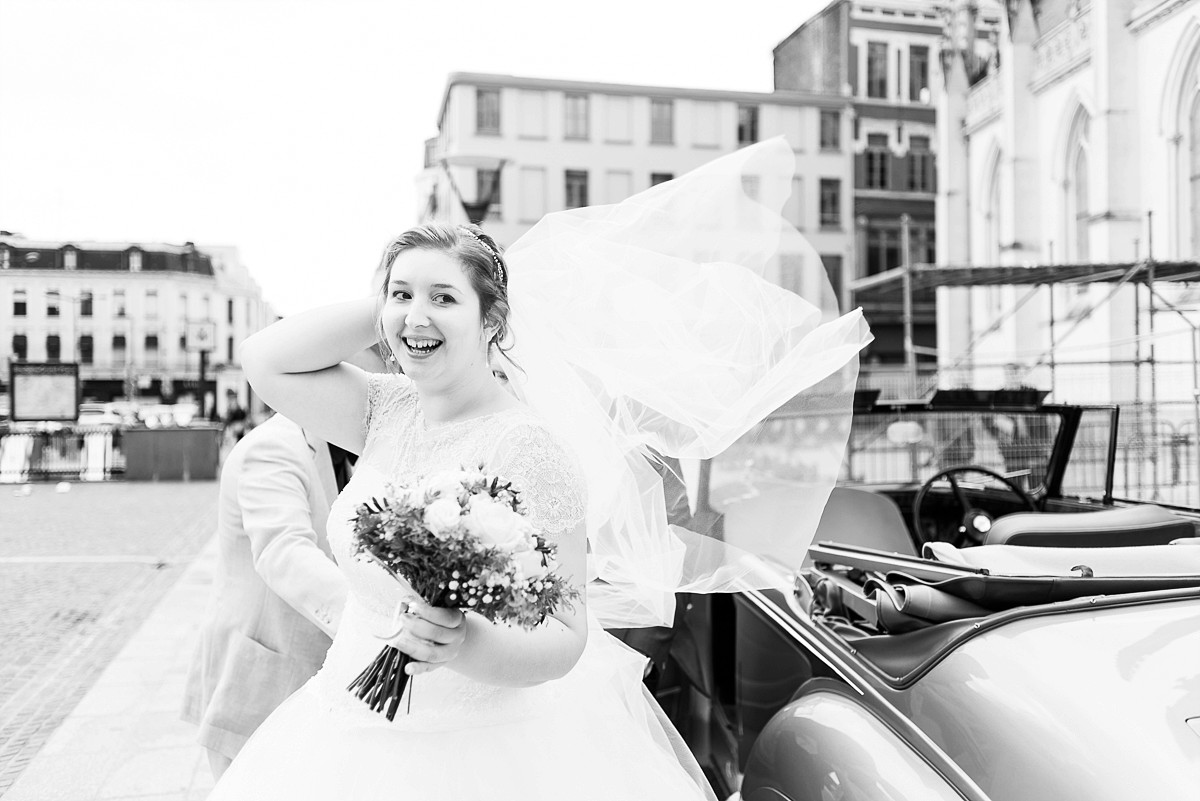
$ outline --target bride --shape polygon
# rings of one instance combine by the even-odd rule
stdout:
[[[362,454],[354,476],[332,507],[328,530],[331,547],[351,586],[343,621],[321,671],[274,712],[253,736],[214,790],[211,799],[586,799],[714,797],[697,764],[640,683],[644,660],[602,628],[669,621],[675,590],[729,589],[735,581],[764,581],[742,550],[666,525],[660,485],[644,454],[650,448],[672,456],[710,455],[800,390],[838,385],[844,394],[854,375],[843,369],[869,336],[856,313],[834,321],[735,264],[696,263],[637,243],[662,239],[625,205],[550,216],[510,252],[513,269],[490,237],[474,226],[422,225],[397,237],[385,251],[379,297],[330,306],[283,319],[244,342],[242,365],[264,402],[330,441]],[[495,625],[474,614],[417,603],[403,607],[395,580],[353,555],[351,522],[358,504],[386,493],[388,484],[480,463],[520,487],[533,526],[557,544],[557,569],[581,595],[532,631]],[[386,642],[412,656],[410,685],[394,722],[371,710],[346,689]],[[733,341],[748,363],[731,365],[724,347],[677,330],[675,315],[712,322],[713,309],[695,299],[697,275],[729,303],[719,311],[719,339]],[[698,175],[741,174],[755,158],[778,159],[787,146],[776,141],[718,161]],[[368,375],[343,360],[378,341],[403,374]],[[675,200],[692,196],[685,183],[640,198],[658,225]],[[689,380],[658,362],[660,347],[686,372],[712,365],[703,394],[669,383]],[[494,378],[488,356],[513,344],[512,393]],[[741,263],[775,253],[776,247],[737,242]],[[686,293],[688,308],[655,306],[663,291]],[[812,486],[830,484],[831,459],[817,455],[824,473]],[[690,271],[687,285],[654,269]],[[612,260],[620,248],[634,249],[636,258]],[[742,208],[739,220],[754,219],[759,209]],[[678,409],[668,400],[673,395],[689,395]],[[712,252],[711,225],[702,244]]]

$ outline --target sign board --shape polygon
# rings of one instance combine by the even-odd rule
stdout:
[[[14,421],[42,421],[75,422],[79,414],[79,365],[71,363],[40,363],[10,362],[10,419]]]
[[[216,346],[216,327],[213,321],[199,321],[197,322],[188,322],[186,329],[186,348],[188,352],[212,352]]]

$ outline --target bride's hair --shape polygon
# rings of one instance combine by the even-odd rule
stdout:
[[[492,238],[475,225],[454,225],[438,222],[429,222],[410,229],[394,238],[386,247],[377,273],[380,277],[379,296],[381,304],[386,301],[391,267],[399,254],[408,250],[420,249],[445,252],[459,261],[480,299],[483,324],[496,330],[489,344],[506,354],[509,346],[508,318],[510,311],[507,289],[507,267],[500,249]],[[381,342],[386,349],[386,339],[377,315],[376,325]]]

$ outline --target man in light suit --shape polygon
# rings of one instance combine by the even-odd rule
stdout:
[[[336,475],[334,458],[347,456],[279,414],[247,433],[232,449],[222,469],[219,498],[218,539],[219,557],[208,619],[188,678],[183,719],[199,724],[199,742],[207,749],[214,776],[219,778],[251,734],[279,704],[319,670],[339,624],[347,593],[347,583],[333,560],[325,532],[329,509],[349,474]]]

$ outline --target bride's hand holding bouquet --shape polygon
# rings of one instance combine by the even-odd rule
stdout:
[[[533,630],[558,608],[569,605],[580,593],[553,569],[556,546],[538,534],[526,516],[518,491],[500,476],[486,475],[482,468],[441,474],[394,488],[388,497],[360,505],[354,523],[357,558],[373,561],[395,577],[411,600],[399,603],[391,632],[380,636],[389,643],[348,688],[373,709],[393,719],[410,676],[436,669],[457,657],[466,639],[466,611],[474,612],[489,622]]]

